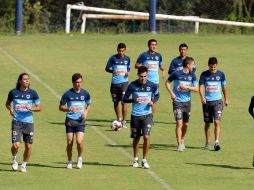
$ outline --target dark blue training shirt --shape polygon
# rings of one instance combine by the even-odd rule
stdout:
[[[28,110],[27,110],[26,106],[31,107],[35,104],[35,105],[39,105],[40,104],[40,100],[38,95],[36,91],[29,88],[28,90],[24,91],[19,90],[15,88],[10,91],[8,95],[8,101],[12,102],[13,100],[13,108],[15,111],[15,113],[13,117],[13,120],[21,122],[33,123],[33,115],[32,111]]]
[[[147,115],[152,113],[152,110],[150,104],[149,106],[149,102],[154,102],[158,101],[159,97],[159,93],[158,90],[157,85],[147,80],[146,84],[140,84],[138,80],[136,80],[129,84],[129,85],[127,89],[123,98],[123,102],[126,103],[132,103],[132,115],[137,116],[142,116]],[[136,104],[135,100],[138,99],[142,102]],[[129,97],[132,96],[131,98]]]
[[[128,82],[128,75],[125,73],[130,71],[130,58],[127,56],[121,57],[117,54],[112,56],[111,56],[108,61],[105,70],[108,72],[112,73],[112,79],[111,83],[114,84],[118,84],[126,82]]]
[[[71,89],[67,90],[63,95],[60,102],[60,105],[64,105],[67,104],[67,107],[70,108],[78,108],[78,112],[70,112],[70,111],[66,113],[66,117],[67,117],[74,120],[80,120],[82,119],[82,115],[85,111],[86,107],[86,105],[91,104],[91,99],[89,94],[86,90],[82,89],[81,90],[79,93],[76,93],[72,87]]]
[[[170,75],[174,72],[176,71],[183,70],[183,58],[182,60],[181,56],[177,56],[179,57],[174,58],[171,62],[168,72],[169,76]],[[196,65],[194,65],[192,72],[194,72],[195,74],[196,69]]]

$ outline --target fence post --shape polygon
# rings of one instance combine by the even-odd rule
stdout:
[[[19,35],[21,34],[22,28],[22,20],[23,4],[23,0],[16,0],[16,19],[15,26],[16,34]]]
[[[150,11],[149,9],[149,29],[151,33],[156,33],[156,0],[150,0],[149,7]]]
[[[67,4],[66,9],[66,26],[65,30],[68,35],[70,32],[70,23],[71,9],[71,5]]]

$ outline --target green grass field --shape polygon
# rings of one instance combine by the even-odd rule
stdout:
[[[138,189],[143,190],[173,189],[178,190],[245,190],[254,188],[254,169],[252,165],[252,157],[254,153],[254,123],[247,111],[250,99],[253,94],[254,50],[254,36],[217,36],[183,35],[80,35],[55,35],[0,36],[0,64],[1,68],[0,93],[0,125],[1,129],[0,138],[0,189],[73,189],[134,190]],[[155,116],[155,124],[151,136],[151,147],[148,158],[151,168],[150,170],[137,169],[132,168],[132,147],[128,129],[124,129],[118,132],[111,131],[109,126],[114,118],[113,106],[109,92],[111,76],[103,70],[109,56],[116,52],[116,44],[124,41],[127,45],[127,55],[131,56],[132,66],[130,80],[136,79],[136,72],[134,64],[138,55],[147,49],[147,41],[151,38],[156,38],[158,42],[158,52],[162,53],[164,64],[167,69],[172,58],[178,55],[178,45],[185,41],[189,46],[189,54],[195,58],[197,65],[197,78],[202,71],[207,69],[207,61],[209,57],[216,56],[219,61],[219,68],[225,72],[228,84],[229,98],[229,106],[223,110],[221,141],[222,150],[218,152],[203,150],[204,143],[203,122],[200,99],[197,93],[192,95],[192,112],[189,131],[185,139],[186,149],[183,153],[176,152],[175,125],[170,98],[164,86],[165,79],[161,79],[160,91],[161,96],[157,106],[157,112]],[[11,171],[10,133],[11,118],[4,105],[7,97],[8,91],[14,88],[18,75],[27,68],[31,73],[31,88],[36,89],[40,96],[43,108],[43,112],[35,114],[35,140],[27,174]],[[64,119],[66,115],[58,110],[59,98],[65,90],[71,87],[71,75],[77,71],[85,75],[84,88],[90,92],[92,99],[92,107],[88,120],[85,137],[84,167],[80,170],[75,169],[71,170],[66,170],[65,134]],[[18,155],[18,162],[22,162],[23,144]],[[75,147],[73,157],[76,162],[77,151]],[[140,159],[142,151],[140,146]]]

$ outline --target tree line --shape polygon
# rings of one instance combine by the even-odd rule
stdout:
[[[66,4],[73,4],[82,2],[87,6],[136,11],[147,12],[149,11],[149,0],[68,0],[23,0],[23,31],[40,32],[58,32],[64,30],[65,22]],[[174,15],[193,16],[198,16],[205,18],[246,22],[254,22],[254,0],[157,0],[157,13]],[[148,21],[122,21],[120,22],[116,20],[90,20],[87,26],[88,31],[95,32],[114,32],[118,33],[131,32],[143,32],[148,30]],[[15,7],[16,1],[4,0],[0,0],[0,32],[14,32],[15,20]],[[184,24],[177,21],[158,21],[157,30],[162,31],[168,31],[164,28],[177,28],[181,30],[183,24],[187,29],[191,24]],[[215,31],[228,32],[247,32],[252,30],[225,26],[214,26],[206,25],[207,29],[211,28]],[[72,11],[72,30],[78,30],[81,23],[81,13],[77,11]]]

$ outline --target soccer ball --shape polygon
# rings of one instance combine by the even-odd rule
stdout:
[[[112,123],[111,128],[113,131],[117,131],[121,129],[122,127],[122,126],[121,122],[120,122],[116,120],[115,119]]]

